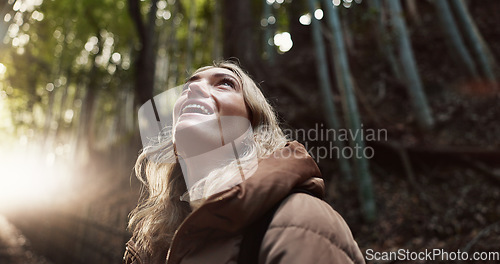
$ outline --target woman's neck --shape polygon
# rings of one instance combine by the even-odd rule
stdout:
[[[246,132],[235,140],[208,152],[193,157],[185,158],[179,157],[179,160],[188,190],[198,181],[208,176],[213,170],[226,166],[237,159],[241,158],[244,154],[246,148],[253,143],[253,134],[251,128]]]

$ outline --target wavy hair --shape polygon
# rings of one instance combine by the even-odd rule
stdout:
[[[139,155],[135,167],[136,176],[143,184],[141,198],[137,206],[130,214],[129,229],[133,231],[133,239],[139,250],[148,254],[157,254],[154,252],[161,252],[166,253],[169,248],[175,232],[182,222],[190,213],[192,209],[189,203],[181,201],[180,197],[187,191],[186,186],[179,163],[171,161],[176,160],[173,149],[172,134],[170,132],[160,136],[157,144],[144,148]],[[201,67],[194,74],[213,68],[222,68],[230,70],[237,75],[241,82],[244,101],[250,112],[250,121],[252,128],[255,145],[246,155],[263,159],[285,145],[287,140],[278,123],[277,117],[275,112],[260,90],[258,86],[246,72],[242,70],[238,64],[229,61],[216,62],[211,66]],[[226,166],[223,170],[217,170],[217,174],[229,174]],[[227,167],[234,166],[230,163]]]

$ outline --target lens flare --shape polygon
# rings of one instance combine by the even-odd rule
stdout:
[[[46,153],[43,155],[18,151],[14,151],[4,148],[0,154],[0,209],[14,209],[28,205],[35,205],[50,202],[67,184],[67,177],[64,176],[62,165],[56,162],[55,153]]]

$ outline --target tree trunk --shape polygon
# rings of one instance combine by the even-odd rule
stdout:
[[[273,26],[271,24],[267,23],[267,24],[264,28],[264,39],[263,43],[264,47],[265,57],[268,61],[270,65],[273,65],[275,60],[274,44],[271,43],[274,43],[272,39],[274,34]],[[264,19],[269,22],[269,17],[272,16],[272,5],[268,4],[266,0],[261,0],[263,3],[263,10],[264,15],[263,19]],[[270,39],[273,42],[269,43]]]
[[[224,21],[223,30],[224,34],[223,39],[223,54],[224,58],[238,58],[242,65],[247,71],[255,74],[256,79],[258,79],[265,75],[265,74],[262,68],[263,64],[260,58],[261,57],[257,50],[255,38],[255,28],[258,24],[254,22],[251,5],[251,2],[247,0],[233,1],[235,0],[223,0],[223,13]]]
[[[439,19],[441,22],[443,30],[447,38],[447,42],[450,47],[454,52],[454,57],[458,59],[458,63],[462,64],[465,68],[470,76],[476,78],[478,77],[477,71],[474,62],[467,49],[463,41],[460,33],[453,18],[450,8],[446,0],[439,0],[434,2],[436,6]]]
[[[222,58],[222,51],[221,44],[220,46],[221,41],[219,41],[221,33],[221,23],[222,25],[220,13],[221,15],[221,6],[220,8],[221,2],[219,1],[214,1],[214,12],[213,19],[214,19],[212,31],[213,31],[213,43],[212,58],[215,60],[221,60]]]
[[[430,108],[427,103],[427,99],[423,90],[421,81],[415,61],[409,37],[404,20],[399,0],[388,0],[391,17],[395,32],[398,37],[398,51],[402,66],[403,72],[413,108],[416,116],[416,120],[420,128],[427,131],[433,127],[434,123]]]
[[[345,16],[343,20],[339,20],[341,29],[342,31],[341,33],[343,37],[343,41],[346,53],[347,54],[354,57],[356,54],[354,39],[350,26],[349,16]]]
[[[324,7],[333,36],[332,54],[335,70],[335,74],[339,90],[343,92],[344,102],[344,113],[349,129],[356,132],[361,131],[361,121],[359,113],[347,56],[343,38],[341,25],[337,9],[333,4],[331,0],[323,0]],[[357,179],[359,186],[359,194],[363,209],[364,216],[367,221],[373,221],[376,216],[376,209],[374,196],[372,186],[372,179],[370,174],[368,160],[362,155],[354,157],[355,171],[357,175]],[[350,140],[351,145],[351,149],[364,149],[365,145],[362,138],[357,136]]]
[[[55,97],[56,93],[59,89],[58,87],[54,87],[52,91],[49,91],[49,99],[47,105],[44,123],[43,138],[43,151],[49,151],[50,147],[51,147],[53,142],[53,138],[51,138],[52,124],[55,118],[54,119]]]
[[[457,19],[465,32],[464,33],[465,38],[468,42],[472,48],[473,53],[475,57],[479,58],[479,65],[481,70],[488,80],[493,83],[496,83],[496,77],[494,72],[498,70],[498,66],[495,59],[486,43],[482,37],[473,20],[467,9],[467,8],[463,0],[451,0],[451,5],[455,12]]]
[[[192,71],[193,63],[192,63],[194,51],[193,49],[193,45],[195,34],[194,29],[195,31],[196,25],[196,4],[194,0],[190,0],[190,7],[189,5],[190,11],[189,9],[190,14],[188,20],[187,44],[186,59],[186,71],[190,73]]]
[[[153,97],[155,70],[155,51],[154,47],[155,37],[155,23],[157,7],[156,3],[159,0],[151,0],[151,3],[149,11],[147,15],[147,23],[144,23],[140,8],[140,0],[128,0],[129,6],[129,12],[138,34],[140,43],[141,45],[136,58],[135,65],[136,83],[135,81],[136,106],[138,107]]]
[[[98,79],[98,67],[96,63],[96,59],[102,52],[104,44],[98,30],[96,35],[98,39],[98,53],[91,56],[92,66],[86,79],[85,84],[85,94],[82,103],[79,119],[78,134],[76,140],[76,153],[78,160],[84,164],[87,162],[89,157],[95,149],[95,137],[94,128],[95,124],[94,120],[95,104],[100,83]]]
[[[372,0],[367,2],[369,3],[371,9],[375,12],[376,18],[377,32],[376,37],[379,49],[384,56],[388,61],[392,71],[397,80],[402,80],[401,67],[394,54],[394,50],[393,41],[386,29],[386,21],[381,2],[381,0]]]
[[[323,106],[326,121],[328,127],[338,131],[341,127],[336,108],[335,109],[333,94],[328,72],[328,68],[325,49],[321,32],[321,23],[313,17],[311,19],[311,27],[313,39],[315,45],[317,73],[320,84],[320,90],[323,100],[322,106]],[[342,176],[347,179],[351,178],[351,168],[347,159],[342,156],[339,159],[339,165]],[[314,14],[316,0],[308,0],[310,13]],[[335,145],[342,150],[345,146],[342,141],[335,141]]]
[[[82,103],[82,112],[80,121],[81,133],[78,138],[84,138],[85,144],[81,147],[85,146],[87,148],[83,150],[89,153],[94,150],[94,124],[93,119],[96,99],[97,97],[97,89],[96,85],[99,85],[94,80],[96,76],[95,72],[97,67],[94,62],[94,64],[92,67],[91,72],[89,75],[89,81],[87,85],[84,99]]]
[[[176,25],[175,23],[178,11],[179,9],[177,1],[173,6],[172,13],[170,21],[171,21],[170,27],[172,31],[170,35],[172,36],[170,40],[170,45],[169,50],[171,59],[169,65],[169,79],[168,81],[169,87],[174,87],[178,85],[178,81],[180,78],[180,74],[179,65],[180,61],[179,52],[179,46],[178,39],[176,36],[176,30],[175,32]]]
[[[163,23],[163,25],[158,32],[158,52],[156,60],[155,78],[154,85],[154,94],[157,94],[168,89],[168,78],[170,77],[169,66],[170,68],[171,58],[169,48],[173,38],[173,28],[167,23]]]
[[[71,71],[68,71],[68,76],[66,82],[62,88],[63,89],[63,93],[60,102],[59,107],[59,111],[57,119],[58,125],[55,135],[56,138],[60,138],[63,134],[63,130],[64,118],[65,112],[67,108],[67,105],[70,81],[70,77]]]

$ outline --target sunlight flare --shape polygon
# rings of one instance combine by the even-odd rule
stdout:
[[[16,208],[23,205],[44,203],[49,201],[67,185],[67,179],[65,179],[61,164],[56,163],[55,153],[47,153],[44,155],[36,155],[33,153],[12,151],[4,148],[0,155],[1,164],[0,169],[0,208]],[[19,141],[26,141],[24,137]],[[20,142],[21,144],[27,142]]]

